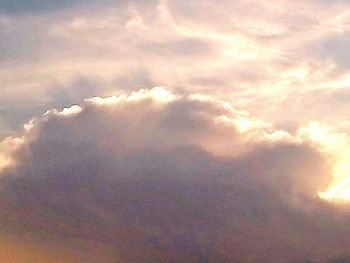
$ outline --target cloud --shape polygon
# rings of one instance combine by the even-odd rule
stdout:
[[[308,111],[307,103],[294,106],[289,104],[307,92],[329,85],[329,89],[338,85],[347,86],[346,58],[339,55],[347,44],[349,6],[341,1],[326,4],[319,1],[230,1],[212,1],[208,0],[194,1],[100,1],[89,0],[65,2],[37,1],[2,1],[0,21],[0,78],[2,93],[0,101],[16,108],[24,104],[28,112],[37,105],[64,107],[62,96],[51,96],[64,91],[68,97],[75,93],[75,83],[79,78],[99,83],[93,95],[109,96],[124,90],[134,90],[150,86],[166,86],[188,93],[206,93],[234,102],[235,106],[253,113],[257,117],[288,126],[296,126],[308,119],[329,121],[322,110]],[[342,117],[343,112],[334,107],[333,112]],[[291,112],[287,115],[283,113],[287,104]],[[16,127],[23,124],[22,119],[17,121]],[[338,122],[337,117],[332,116],[332,122]],[[48,92],[52,87],[58,90]]]
[[[147,50],[152,53],[154,51],[162,53],[169,55],[185,55],[187,54],[193,56],[197,54],[199,55],[199,56],[204,54],[210,53],[210,46],[204,41],[203,41],[196,39],[184,39],[186,40],[172,41],[168,43],[161,43],[147,42],[143,44],[143,48]]]
[[[319,144],[316,128],[304,127],[295,135],[273,129],[271,124],[255,119],[245,112],[234,109],[230,103],[199,94],[185,95],[158,88],[107,98],[93,97],[80,106],[73,106],[60,111],[52,110],[26,124],[23,136],[16,138],[9,137],[3,142],[2,151],[4,166],[1,171],[0,186],[0,224],[13,236],[27,234],[42,244],[38,236],[38,230],[49,240],[54,235],[60,247],[72,238],[78,242],[74,253],[81,255],[86,247],[96,247],[89,253],[91,262],[114,262],[118,257],[123,262],[216,262],[220,260],[247,262],[291,262],[308,259],[323,260],[349,252],[346,244],[349,234],[345,223],[349,216],[346,208],[319,199],[318,192],[323,191],[332,183],[336,153]],[[77,256],[77,262],[87,262]],[[96,253],[97,246],[105,248]]]
[[[64,10],[65,9],[72,9],[80,7],[86,5],[103,5],[124,5],[132,2],[139,4],[146,4],[153,3],[153,0],[143,1],[136,0],[134,1],[119,0],[115,1],[107,0],[98,1],[94,0],[63,0],[59,1],[51,0],[19,0],[17,1],[5,0],[0,3],[0,13],[5,14],[11,15],[28,14],[35,14],[33,15],[41,14],[45,14]]]
[[[75,247],[72,257],[83,262],[114,262],[118,257],[127,262],[163,262],[167,259],[177,262],[233,261],[282,262],[311,259],[322,261],[332,257],[348,253],[348,208],[333,202],[332,198],[349,200],[349,126],[347,112],[349,73],[344,49],[348,46],[349,5],[344,1],[309,0],[305,1],[129,1],[22,1],[0,2],[0,28],[1,138],[11,135],[1,145],[0,222],[3,230],[19,238],[25,233],[35,239],[34,251],[45,251],[38,229],[51,241],[55,235],[58,244],[50,244],[50,252],[59,246],[70,255],[69,247]],[[131,93],[139,88],[159,85],[171,87],[175,93],[160,89]],[[82,100],[86,97],[117,94],[128,90],[132,95]],[[20,131],[24,121],[38,115],[27,125],[24,132]],[[61,110],[65,106],[76,103],[81,105]],[[40,116],[47,108],[58,107]],[[320,191],[322,196],[332,199],[327,201],[319,198]],[[20,249],[28,246],[18,241]]]
[[[349,34],[347,30],[347,33],[340,35],[334,35],[327,38],[323,41],[314,45],[313,48],[317,47],[318,52],[317,52],[319,56],[325,58],[329,58],[335,61],[336,64],[340,69],[345,70],[349,67],[350,63],[348,58],[349,56],[348,52],[349,42]],[[346,19],[349,20],[349,17]]]
[[[59,1],[54,1],[50,0],[46,1],[36,0],[29,0],[11,1],[5,0],[0,3],[0,7],[1,13],[7,13],[11,14],[16,13],[28,13],[35,12],[33,13],[40,12],[48,12],[61,9],[75,4],[79,1],[65,1],[67,0]]]

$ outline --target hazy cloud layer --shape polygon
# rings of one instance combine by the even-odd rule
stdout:
[[[64,92],[74,97],[75,81],[83,79],[97,83],[97,94],[101,96],[110,95],[125,89],[137,90],[141,88],[162,85],[188,93],[199,92],[218,96],[235,103],[237,107],[247,110],[260,117],[282,125],[297,125],[308,119],[324,120],[332,124],[347,120],[337,102],[332,100],[334,116],[324,116],[321,104],[304,104],[299,96],[312,95],[315,89],[338,89],[347,90],[349,75],[346,51],[349,31],[348,25],[350,10],[346,1],[230,1],[108,1],[27,1],[2,1],[0,21],[0,72],[1,92],[0,103],[10,104],[9,108],[24,104],[30,109],[34,105],[65,106],[59,95],[55,102],[50,95],[56,87],[70,87]],[[283,114],[287,103],[290,114]]]

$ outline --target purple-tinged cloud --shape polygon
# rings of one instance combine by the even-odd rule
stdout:
[[[122,262],[292,262],[310,259],[322,261],[348,252],[349,229],[346,222],[349,218],[348,210],[319,199],[318,192],[325,190],[332,181],[333,163],[332,157],[310,140],[279,131],[274,131],[271,125],[250,117],[247,113],[235,110],[231,104],[207,96],[174,94],[161,88],[155,88],[117,97],[88,99],[82,106],[73,106],[62,111],[51,110],[27,124],[22,138],[8,138],[4,143],[7,165],[1,170],[0,191],[0,220],[4,229],[15,236],[29,232],[35,238],[40,230],[47,237],[55,236],[62,243],[73,239],[107,246],[97,257],[93,252],[89,259],[93,262],[114,262],[118,258]],[[75,251],[82,252],[82,246],[77,246]]]

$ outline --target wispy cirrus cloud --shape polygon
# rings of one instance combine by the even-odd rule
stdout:
[[[21,100],[36,103],[51,102],[46,90],[60,86],[71,86],[78,79],[84,78],[102,82],[101,94],[110,95],[120,90],[129,89],[127,79],[139,72],[136,83],[130,85],[135,89],[157,85],[164,85],[185,91],[213,94],[235,101],[236,105],[264,118],[275,122],[289,122],[302,121],[298,111],[287,120],[283,120],[278,113],[290,99],[320,87],[332,88],[336,85],[345,88],[348,74],[346,70],[346,56],[341,56],[346,41],[348,6],[343,2],[321,3],[313,1],[279,2],[252,1],[248,3],[239,1],[214,3],[210,1],[193,2],[171,1],[149,2],[142,3],[136,2],[111,3],[90,1],[89,3],[72,4],[63,10],[51,5],[58,12],[52,13],[42,12],[25,15],[3,14],[1,20],[2,45],[0,51],[3,100],[11,100],[21,93]],[[302,108],[304,118],[315,118],[302,103],[293,108]],[[318,114],[316,118],[323,119],[323,114]],[[337,42],[330,45],[329,41]],[[90,4],[94,6],[94,13]]]

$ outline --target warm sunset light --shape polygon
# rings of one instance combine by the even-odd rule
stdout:
[[[93,0],[0,0],[0,263],[294,263],[350,263],[350,4],[347,0]]]

